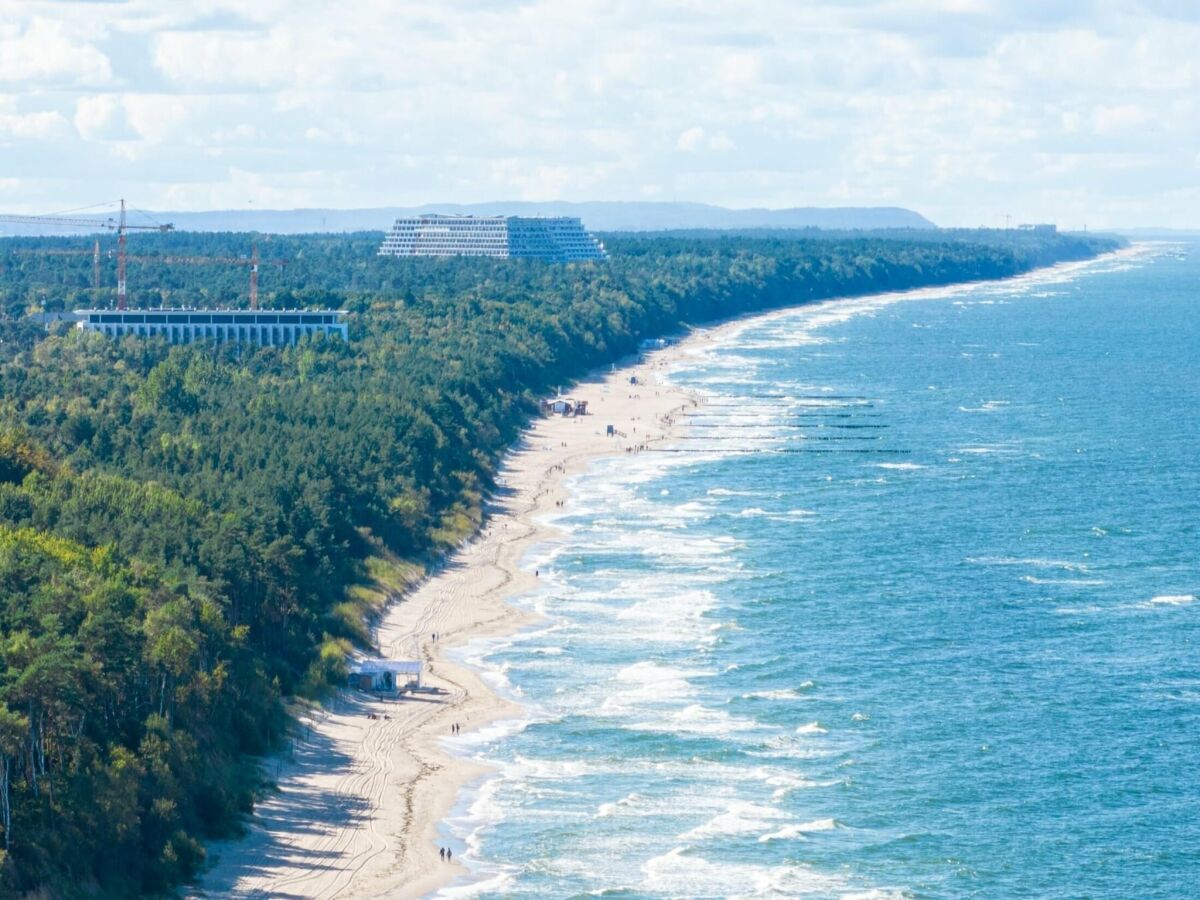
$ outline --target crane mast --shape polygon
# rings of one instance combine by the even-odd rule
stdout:
[[[131,261],[167,265],[217,265],[248,266],[250,271],[249,287],[250,309],[258,309],[259,296],[258,287],[260,264],[267,264],[282,268],[289,264],[289,259],[261,259],[258,244],[253,244],[250,257],[188,256],[165,255],[161,256],[137,255],[127,257]]]
[[[120,202],[120,213],[119,223],[117,227],[118,245],[117,301],[117,310],[127,310],[126,254],[126,224],[125,203],[123,198]]]
[[[117,232],[118,243],[117,309],[122,310],[127,309],[126,254],[126,232],[130,230],[140,230],[166,232],[174,230],[173,224],[151,225],[131,225],[127,223],[125,199],[120,199],[119,219],[97,220],[56,216],[0,215],[0,222],[49,226],[86,228],[92,230],[103,229]],[[98,241],[94,256],[94,277],[98,284],[99,256]]]

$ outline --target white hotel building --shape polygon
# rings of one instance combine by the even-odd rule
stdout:
[[[295,345],[302,336],[316,334],[348,340],[348,330],[342,310],[218,310],[162,309],[126,310],[81,309],[69,314],[79,329],[99,332],[112,337],[135,335],[143,337],[163,336],[171,343],[188,343],[204,340],[271,346]]]
[[[397,219],[392,230],[385,238],[378,252],[382,256],[475,256],[499,258],[527,258],[558,262],[601,260],[608,258],[603,245],[584,229],[579,218],[568,217],[466,216],[424,215]]]

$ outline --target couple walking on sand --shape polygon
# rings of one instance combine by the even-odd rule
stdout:
[[[439,855],[443,862],[450,862],[452,859],[452,850],[449,848],[439,848]]]

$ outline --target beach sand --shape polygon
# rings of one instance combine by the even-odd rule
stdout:
[[[486,773],[478,764],[449,755],[443,743],[457,722],[464,733],[501,718],[519,717],[521,709],[491,691],[477,673],[448,659],[445,652],[475,638],[511,633],[533,620],[504,601],[536,586],[536,575],[520,567],[527,548],[553,534],[540,519],[566,497],[562,481],[595,459],[666,439],[672,432],[672,414],[698,399],[663,382],[659,371],[683,348],[675,346],[576,386],[569,395],[588,401],[589,415],[571,418],[554,416],[536,419],[504,461],[497,491],[482,533],[450,557],[442,570],[388,608],[376,634],[384,656],[424,661],[424,683],[445,693],[385,702],[359,692],[345,691],[323,709],[305,715],[289,751],[267,763],[279,789],[259,802],[244,839],[210,844],[211,868],[190,895],[197,897],[415,897],[434,891],[466,871],[439,858],[439,829],[465,783]],[[609,424],[619,433],[607,437]]]
[[[426,683],[444,688],[445,694],[385,703],[348,690],[325,708],[301,720],[301,734],[292,751],[271,763],[279,791],[260,801],[245,839],[209,845],[215,862],[191,897],[417,897],[434,891],[466,872],[461,866],[438,859],[439,829],[466,783],[486,773],[478,764],[449,755],[444,743],[454,722],[467,732],[499,719],[520,717],[522,709],[491,692],[476,672],[446,658],[445,651],[476,638],[510,634],[534,620],[504,601],[537,585],[535,575],[520,566],[528,547],[553,535],[553,529],[540,520],[566,497],[562,480],[597,458],[626,452],[626,447],[663,441],[673,435],[672,413],[700,401],[700,397],[662,383],[661,371],[699,346],[734,333],[749,323],[794,315],[796,306],[740,317],[698,332],[637,362],[576,385],[570,396],[589,400],[589,416],[578,418],[551,417],[536,420],[506,458],[499,477],[500,487],[482,534],[451,556],[443,570],[389,608],[377,632],[378,644],[388,657],[424,660]],[[825,303],[883,303],[932,297],[965,288],[960,284],[829,301]],[[1093,261],[1061,263],[1051,269],[1067,272],[1089,266]],[[1137,255],[1137,245],[1099,259]],[[611,423],[622,434],[614,438],[604,434]],[[1016,279],[1044,277],[1045,268]]]

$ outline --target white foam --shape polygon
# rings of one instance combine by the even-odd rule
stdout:
[[[691,841],[720,836],[754,833],[760,832],[765,828],[774,827],[772,823],[789,818],[788,814],[773,807],[764,806],[742,801],[738,801],[730,805],[727,810],[679,836],[680,840]]]
[[[515,882],[513,875],[508,872],[500,872],[466,884],[455,884],[441,888],[434,896],[454,900],[496,894],[504,895],[509,893]]]
[[[754,730],[762,726],[755,720],[733,716],[722,710],[711,709],[698,704],[692,704],[664,718],[636,723],[624,727],[632,729],[659,732],[686,732],[696,734],[714,736],[727,736]]]
[[[827,730],[816,721],[813,721],[797,727],[795,731],[796,734],[826,734]]]
[[[675,701],[693,696],[697,688],[687,679],[714,674],[705,670],[683,669],[663,665],[650,661],[642,661],[621,669],[614,678],[621,686],[608,693],[599,710],[607,714],[629,712],[645,704]]]
[[[1088,564],[1069,560],[1049,558],[988,557],[966,557],[965,562],[984,565],[1013,566],[1026,566],[1044,569],[1060,569],[1072,572],[1088,572]]]
[[[958,406],[959,411],[975,413],[987,413],[999,411],[1004,409],[1010,405],[1010,401],[1000,400],[989,400],[983,402],[979,407],[970,407]]]
[[[900,463],[880,463],[876,464],[876,468],[901,471],[912,471],[924,469],[927,467],[921,464],[906,462]]]
[[[775,788],[772,797],[773,802],[778,802],[791,793],[799,789],[831,787],[843,783],[838,780],[815,781],[795,774],[785,772],[766,776],[763,780],[767,785]]]
[[[768,690],[750,692],[742,695],[742,699],[790,700],[795,700],[804,699],[803,695],[793,688],[786,688],[782,689]]]
[[[1181,606],[1188,605],[1196,601],[1196,597],[1191,594],[1181,594],[1177,595],[1159,595],[1152,598],[1148,603],[1153,606]]]
[[[638,793],[634,792],[615,802],[602,804],[598,809],[596,817],[600,818],[611,817],[639,802],[642,798]]]
[[[699,856],[688,846],[679,846],[665,854],[652,858],[643,865],[644,880],[640,892],[671,896],[740,898],[769,896],[840,895],[852,885],[837,875],[824,874],[802,865],[783,865],[775,866],[728,862],[714,863]]]
[[[832,817],[803,823],[787,825],[773,832],[761,835],[757,840],[761,843],[777,840],[803,839],[806,834],[831,830],[837,827],[836,821]]]
[[[1071,578],[1045,578],[1029,575],[1024,575],[1020,579],[1027,583],[1041,585],[1084,586],[1099,586],[1107,583],[1104,579]]]

